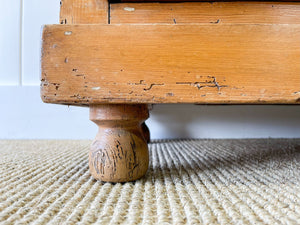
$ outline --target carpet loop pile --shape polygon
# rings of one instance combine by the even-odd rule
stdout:
[[[0,141],[0,224],[7,224],[227,224],[300,224],[300,139],[251,139],[247,140],[169,140],[155,141],[149,144],[150,158],[150,167],[145,177],[135,182],[113,184],[96,181],[90,176],[88,169],[88,152],[91,141],[18,141],[4,140]]]

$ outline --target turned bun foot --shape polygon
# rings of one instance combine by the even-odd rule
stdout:
[[[93,143],[89,155],[89,166],[91,174],[95,179],[108,182],[125,182],[137,180],[146,174],[148,168],[149,160],[147,141],[144,136],[148,139],[148,133],[144,131],[144,121],[149,117],[148,112],[148,106],[144,104],[130,105],[109,104],[107,105],[100,105],[90,106],[90,119],[98,125],[99,130]]]

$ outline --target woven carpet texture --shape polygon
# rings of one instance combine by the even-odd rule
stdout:
[[[96,181],[90,176],[88,168],[88,152],[91,141],[20,141],[4,140],[0,141],[0,224],[7,224],[189,224],[300,224],[300,139],[251,139],[247,140],[169,140],[155,141],[149,144],[150,158],[150,167],[146,176],[135,182],[113,184]]]

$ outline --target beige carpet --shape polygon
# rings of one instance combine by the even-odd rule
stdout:
[[[149,171],[144,178],[136,182],[120,184],[103,183],[93,180],[88,171],[87,157],[90,141],[0,141],[0,223],[5,224],[88,224],[92,223],[101,224],[232,224],[300,224],[300,139],[287,140],[283,139],[266,139],[264,140],[180,140],[155,142],[149,145],[151,162]]]

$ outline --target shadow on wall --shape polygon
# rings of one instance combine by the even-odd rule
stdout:
[[[276,138],[285,137],[291,138],[296,137],[300,137],[300,105],[217,105],[201,105],[179,104],[168,104],[164,105],[154,105],[151,115],[147,123],[151,131],[151,139],[172,138],[261,138],[272,137]]]

